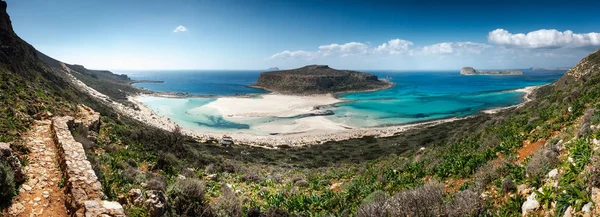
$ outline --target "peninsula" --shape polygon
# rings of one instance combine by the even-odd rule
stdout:
[[[461,70],[460,74],[463,75],[522,75],[523,73],[522,71],[516,70],[475,70],[474,68],[470,67],[463,67]]]
[[[259,88],[272,92],[293,95],[302,95],[321,94],[336,93],[358,91],[369,91],[389,88],[393,84],[387,81],[379,80],[377,76],[372,74],[362,72],[346,70],[339,70],[331,68],[326,65],[310,65],[305,67],[289,70],[285,70],[269,72],[262,72],[257,81],[252,87]]]

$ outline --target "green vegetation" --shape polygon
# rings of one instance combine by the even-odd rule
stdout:
[[[0,161],[0,207],[4,207],[10,203],[12,199],[16,194],[16,191],[13,171],[11,167],[6,163],[4,161]]]
[[[591,200],[590,189],[600,183],[599,154],[592,146],[590,140],[600,138],[600,131],[590,128],[600,122],[600,117],[595,111],[600,109],[600,72],[596,69],[600,61],[600,51],[584,59],[590,64],[581,64],[554,84],[539,89],[535,94],[535,100],[524,106],[492,115],[484,114],[475,117],[421,129],[415,129],[387,138],[368,137],[297,148],[283,146],[278,149],[267,149],[242,145],[224,148],[214,142],[200,143],[176,130],[169,132],[146,125],[120,115],[77,90],[66,81],[62,64],[38,52],[15,35],[12,29],[0,29],[0,41],[10,45],[0,51],[0,142],[9,141],[19,143],[18,138],[35,120],[50,115],[71,115],[78,104],[86,104],[102,114],[101,128],[92,130],[75,127],[71,129],[76,140],[83,144],[87,157],[102,185],[106,199],[117,201],[128,196],[135,189],[140,189],[142,199],[148,199],[150,194],[165,206],[155,208],[142,201],[130,201],[124,206],[128,216],[168,215],[175,216],[285,216],[290,215],[313,216],[404,216],[519,216],[526,196],[517,191],[519,185],[537,190],[538,198],[545,210],[561,216],[569,206],[578,211]],[[128,78],[105,71],[89,70],[77,65],[66,65],[75,77],[117,101],[124,102],[127,95],[140,91],[130,86]],[[16,191],[10,168],[0,161],[0,203],[7,203]],[[522,144],[545,143],[539,150],[527,150]],[[546,178],[552,168],[561,172],[556,181]],[[0,20],[8,22],[8,15],[4,12]],[[329,86],[328,81],[318,85]],[[368,76],[361,79],[374,80]]]

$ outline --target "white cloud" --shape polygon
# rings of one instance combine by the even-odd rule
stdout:
[[[480,54],[486,50],[492,48],[492,46],[486,44],[470,42],[446,42],[425,46],[420,49],[421,53],[425,55],[453,54],[458,55],[476,54]]]
[[[578,34],[569,30],[562,32],[555,29],[543,29],[530,32],[526,34],[521,33],[513,34],[503,29],[497,29],[488,33],[488,41],[495,44],[509,46],[507,47],[526,48],[570,48],[593,47],[600,47],[600,33],[595,32]]]
[[[319,46],[319,53],[320,53],[324,56],[328,56],[332,54],[333,53],[338,53],[342,55],[342,56],[357,55],[367,54],[368,52],[369,47],[367,44],[356,42],[351,42],[340,45],[335,43],[328,45],[323,45]]]
[[[402,54],[408,53],[410,51],[409,46],[413,45],[414,44],[410,41],[399,39],[393,39],[385,43],[384,43],[376,48],[375,47],[375,51],[383,53],[388,53],[393,55]]]
[[[189,30],[184,26],[180,25],[176,27],[173,32],[177,33],[178,32],[186,32]]]
[[[272,59],[279,58],[290,59],[290,58],[294,59],[301,58],[310,59],[314,57],[315,55],[314,53],[301,50],[295,51],[291,51],[287,50],[279,53],[277,53],[271,56]]]

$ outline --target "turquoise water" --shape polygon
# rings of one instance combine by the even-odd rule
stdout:
[[[336,97],[346,101],[333,105],[330,109],[336,114],[325,117],[332,121],[358,127],[371,127],[418,122],[451,117],[462,117],[478,113],[483,110],[514,105],[521,102],[523,93],[513,91],[525,87],[551,83],[561,77],[566,71],[533,71],[525,70],[522,76],[511,75],[503,76],[460,76],[458,71],[419,71],[415,72],[401,71],[367,71],[383,78],[388,78],[396,84],[389,89],[372,92],[364,92],[341,94]],[[140,71],[124,72],[134,79],[161,80],[166,83],[140,84],[135,85],[156,91],[179,92],[202,95],[228,95],[265,93],[264,91],[247,87],[256,81],[260,71],[154,71],[148,72]],[[214,101],[215,97],[201,98],[175,99],[152,97],[146,97],[142,101],[159,114],[170,118],[185,127],[195,128],[212,131],[237,131],[252,130],[252,125],[278,120],[276,117],[264,118],[251,118],[244,120],[228,121],[217,112],[207,109],[199,111],[193,109]]]

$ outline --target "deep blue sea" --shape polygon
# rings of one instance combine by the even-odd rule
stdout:
[[[521,88],[551,83],[561,77],[567,71],[538,71],[524,70],[524,75],[488,76],[484,75],[468,76],[461,76],[458,71],[387,71],[361,70],[378,75],[381,78],[390,78],[395,84],[392,88],[379,91],[341,94],[337,97],[346,101],[333,106],[334,115],[326,117],[335,122],[360,127],[370,127],[417,122],[450,117],[461,117],[478,113],[483,110],[514,105],[521,102],[523,93],[513,91]],[[118,72],[128,74],[132,79],[145,80],[161,80],[165,83],[140,83],[135,85],[155,91],[168,92],[179,92],[203,95],[229,95],[266,93],[261,90],[247,87],[256,81],[261,71],[247,71],[207,70],[205,71],[124,71]],[[144,100],[144,103],[162,115],[166,116],[185,126],[191,127],[198,126],[220,130],[236,130],[252,128],[248,124],[228,122],[217,114],[208,114],[203,116],[191,115],[189,110],[210,102],[216,98],[167,99],[152,97]]]

